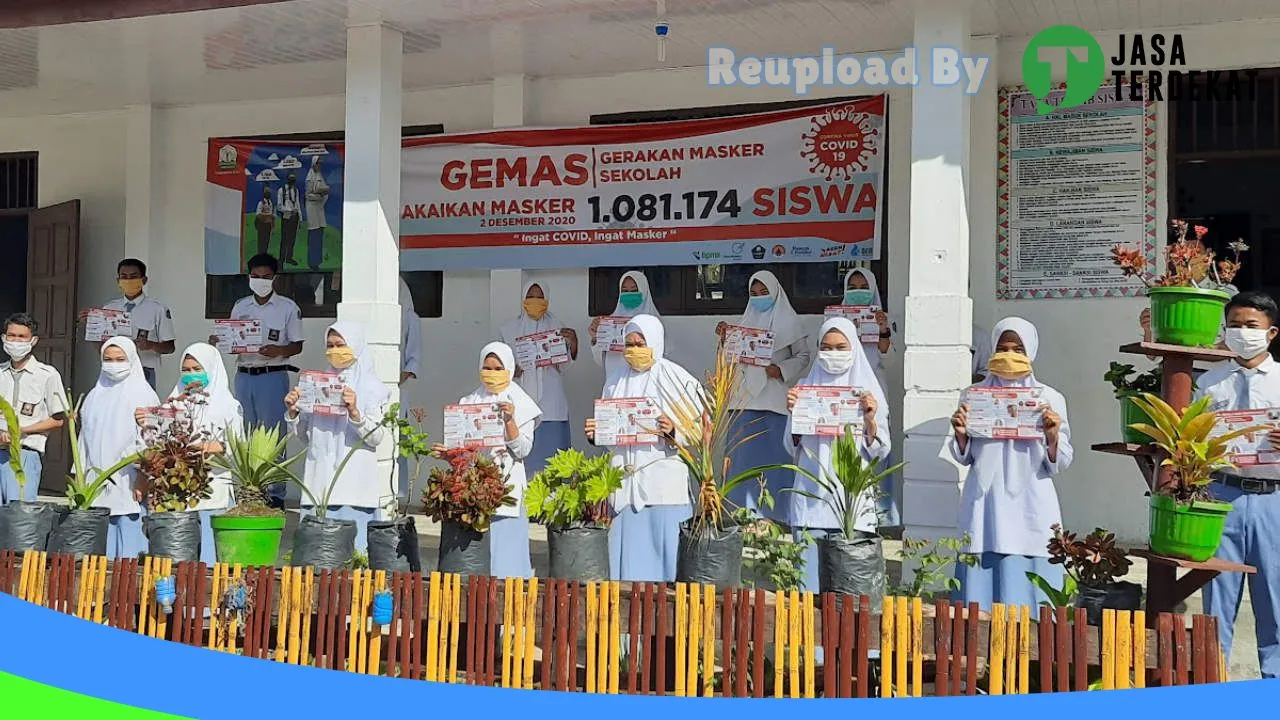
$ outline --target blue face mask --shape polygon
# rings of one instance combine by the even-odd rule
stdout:
[[[184,389],[189,388],[195,383],[200,388],[207,388],[209,383],[207,372],[183,372],[180,376],[180,384]]]
[[[762,312],[767,311],[773,307],[776,299],[771,295],[766,295],[762,296],[751,296],[750,301],[751,307],[755,310]]]
[[[874,293],[869,289],[852,289],[846,291],[844,295],[844,304],[850,306],[867,306],[875,304],[875,300]]]

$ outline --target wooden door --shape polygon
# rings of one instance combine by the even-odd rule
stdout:
[[[73,388],[73,364],[76,342],[76,320],[80,200],[74,200],[32,211],[29,215],[27,277],[27,309],[36,321],[39,340],[34,351],[37,359],[56,368],[61,374],[65,388]],[[41,489],[61,495],[65,488],[65,480],[70,464],[68,433],[61,431],[50,435],[43,461]]]

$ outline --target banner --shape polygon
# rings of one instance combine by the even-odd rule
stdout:
[[[872,260],[880,258],[884,151],[886,146],[885,96],[855,101],[731,118],[578,128],[487,131],[406,139],[402,155],[401,265],[404,270],[585,267]],[[255,232],[251,182],[258,167],[252,164],[237,176],[245,185],[239,229],[247,249]],[[210,141],[210,183],[224,146],[256,158],[279,154],[278,145],[245,146],[246,141]],[[207,252],[206,271],[216,274],[243,270],[214,270],[227,264]],[[340,156],[340,148],[331,144],[323,147]],[[224,213],[211,200],[210,213]],[[218,239],[207,232],[207,245]]]

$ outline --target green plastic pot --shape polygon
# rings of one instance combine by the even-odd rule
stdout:
[[[1145,434],[1131,428],[1131,425],[1139,423],[1150,425],[1154,425],[1152,419],[1134,402],[1132,396],[1120,397],[1120,405],[1122,438],[1125,443],[1136,444],[1147,444],[1153,441]]]
[[[1151,311],[1153,336],[1156,342],[1189,347],[1214,347],[1217,342],[1225,306],[1231,297],[1224,291],[1189,287],[1160,287],[1148,289]]]
[[[1172,497],[1165,495],[1152,495],[1150,502],[1150,546],[1152,551],[1160,555],[1203,562],[1213,557],[1221,541],[1227,515],[1233,508],[1229,503],[1199,501],[1184,505],[1178,504]]]
[[[251,567],[276,565],[285,524],[285,516],[235,516],[215,515],[211,519],[217,558],[219,563],[238,564]]]

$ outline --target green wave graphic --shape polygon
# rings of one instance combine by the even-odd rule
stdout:
[[[43,720],[49,718],[81,718],[86,720],[193,720],[188,718],[133,707],[74,693],[9,674],[0,671],[0,716],[13,720]]]

